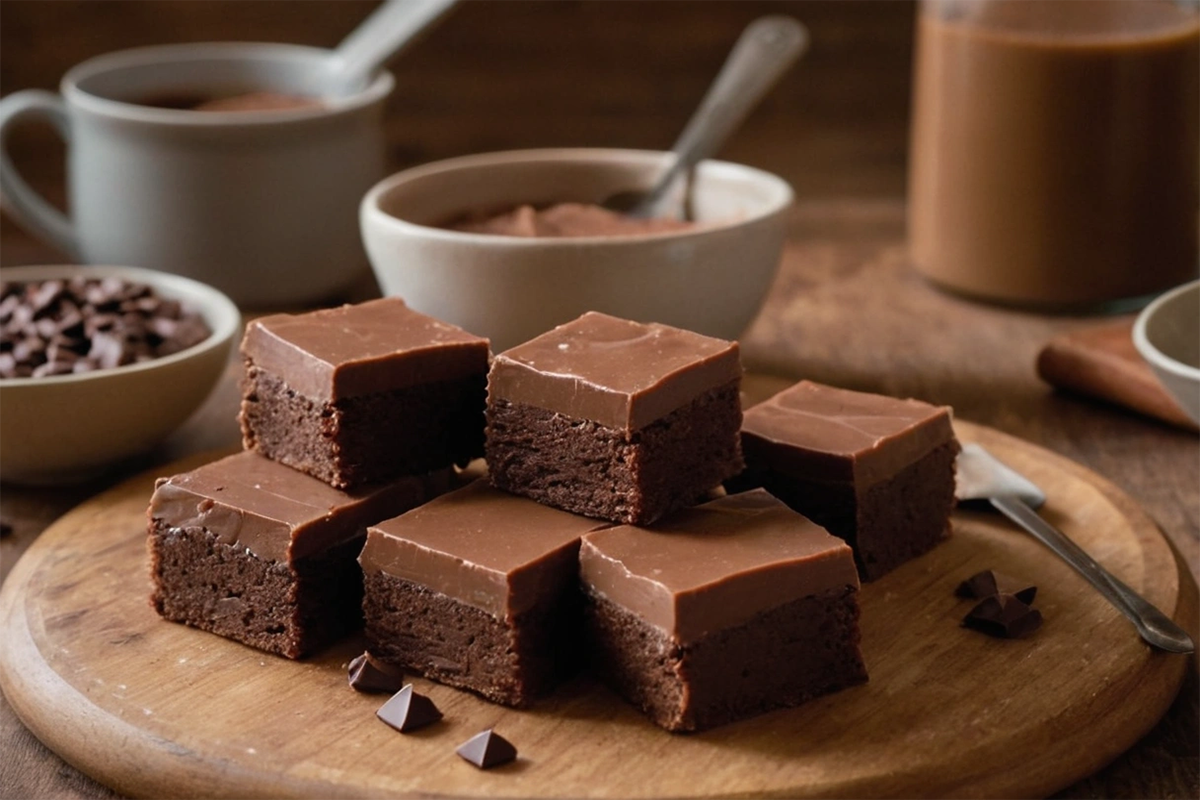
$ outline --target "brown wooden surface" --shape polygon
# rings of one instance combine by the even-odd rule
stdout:
[[[996,514],[956,512],[949,541],[861,589],[863,648],[870,682],[785,710],[687,737],[666,734],[593,680],[581,676],[528,711],[506,710],[463,692],[415,679],[416,689],[432,698],[446,718],[420,735],[402,736],[371,718],[383,698],[355,695],[346,685],[346,664],[364,645],[358,636],[297,664],[158,618],[145,600],[145,505],[158,475],[189,470],[214,456],[202,455],[141,474],[78,507],[44,532],[0,591],[0,687],[30,729],[73,764],[133,796],[367,796],[612,797],[738,796],[757,797],[1010,797],[1046,794],[1094,771],[1153,727],[1175,697],[1187,668],[1187,657],[1154,652],[1133,635],[1131,626],[1078,575]],[[1194,627],[1195,585],[1156,526],[1127,496],[1093,473],[1020,440],[960,420],[958,438],[982,445],[1044,488],[1051,499],[1041,513],[1157,606]],[[1035,604],[1047,622],[1027,640],[995,640],[959,625],[973,601],[955,598],[957,583],[987,567],[1039,585]],[[452,748],[489,726],[517,745],[522,757],[511,766],[484,775],[458,761]],[[746,385],[751,399],[762,398],[763,380]]]
[[[802,206],[794,213],[792,238],[777,285],[763,314],[744,340],[750,364],[794,377],[804,376],[858,388],[921,396],[955,405],[960,418],[990,423],[1090,466],[1129,493],[1161,526],[1195,577],[1197,570],[1197,442],[1194,436],[1109,407],[1054,393],[1035,377],[1033,363],[1039,347],[1055,333],[1093,324],[1093,320],[1042,317],[982,307],[938,293],[913,276],[904,263],[900,203],[855,201]],[[1181,694],[1158,726],[1110,765],[1059,793],[1064,797],[1195,797],[1200,786],[1197,752],[1197,683],[1193,660]],[[111,792],[66,766],[19,725],[5,705],[2,748],[11,756],[0,760],[0,786],[6,796],[105,797]],[[16,530],[0,544],[5,573],[17,555],[59,514],[137,468],[130,466],[103,483],[63,490],[25,490],[4,486],[0,511]],[[168,444],[139,464],[162,463],[187,452],[236,443],[234,367],[210,402]]]

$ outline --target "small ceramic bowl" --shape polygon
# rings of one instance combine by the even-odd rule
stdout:
[[[40,266],[3,269],[4,281],[26,282],[75,277],[114,277],[150,285],[161,297],[180,300],[186,307],[202,315],[212,333],[206,340],[185,350],[145,362],[85,373],[43,377],[0,379],[0,481],[30,484],[53,484],[84,480],[102,472],[105,466],[147,450],[170,434],[204,402],[225,370],[231,346],[242,325],[237,307],[222,292],[188,278],[138,268],[103,266]]]
[[[1136,349],[1149,364],[1160,381],[1181,407],[1196,423],[1200,425],[1200,281],[1193,281],[1165,293],[1148,305],[1139,315],[1133,328],[1133,338]]]
[[[438,227],[465,215],[506,211],[524,203],[539,206],[568,201],[596,203],[619,191],[648,186],[670,157],[662,152],[602,149],[546,149],[474,155],[432,163],[392,175],[371,189],[360,206],[360,226],[369,258],[384,294],[402,296],[411,307],[490,339],[494,353],[503,351],[592,309],[639,321],[655,321],[726,339],[737,338],[757,315],[778,269],[785,237],[786,212],[794,197],[790,186],[779,177],[750,167],[719,161],[705,161],[697,170],[692,201],[698,227],[680,232],[576,238],[526,238],[461,232]]]

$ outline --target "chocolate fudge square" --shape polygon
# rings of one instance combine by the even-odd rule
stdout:
[[[525,707],[575,668],[580,654],[579,629],[578,549],[581,535],[603,524],[494,489],[484,478],[406,514],[371,527],[360,558],[365,583],[364,612],[369,653],[377,659],[449,685],[473,691],[492,701],[515,707]]]
[[[748,471],[730,485],[732,489],[760,484],[793,508],[847,541],[854,550],[861,576],[872,581],[932,548],[949,534],[949,516],[954,502],[955,460],[960,448],[952,429],[950,409],[912,400],[859,392],[803,381],[746,411],[741,436]]]
[[[482,454],[489,341],[409,309],[401,299],[392,297],[299,315],[272,315],[248,324],[242,347],[246,368],[240,416],[244,447],[318,478],[337,488],[351,488],[464,463]]]
[[[739,389],[742,370],[737,344],[658,324],[643,324],[592,312],[495,357],[489,376],[486,457],[493,485],[561,509],[618,523],[649,524],[671,511],[700,501],[708,491],[743,468],[738,431],[741,421]]]
[[[149,506],[148,546],[153,588],[150,602],[161,616],[293,659],[306,655],[361,627],[362,577],[356,559],[363,545],[366,526],[412,508],[448,486],[450,472],[406,478],[349,495],[320,481],[250,452],[245,451],[180,475],[158,481]]]
[[[868,680],[860,649],[858,578],[850,548],[761,489],[725,497],[679,512],[653,528],[621,526],[590,533],[583,538],[580,559],[585,598],[585,628],[593,664],[605,681],[662,727],[672,731],[703,730],[775,709],[794,706],[819,695]]]

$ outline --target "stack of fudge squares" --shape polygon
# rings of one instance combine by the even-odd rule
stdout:
[[[671,731],[703,730],[867,681],[858,625],[860,579],[873,580],[932,547],[948,534],[956,445],[947,408],[802,382],[742,414],[739,345],[656,323],[638,323],[592,312],[492,358],[486,340],[413,311],[396,297],[297,316],[277,315],[250,324],[243,344],[246,372],[241,416],[245,452],[158,483],[149,510],[154,605],[161,615],[295,659],[364,624],[368,651],[377,660],[512,707],[526,707],[584,665],[659,725]],[[455,469],[484,454],[486,478]]]

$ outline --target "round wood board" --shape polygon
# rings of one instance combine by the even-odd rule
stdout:
[[[296,663],[157,618],[149,605],[144,514],[156,475],[147,472],[82,505],[48,528],[13,570],[0,595],[0,686],[21,718],[41,740],[81,770],[122,792],[136,796],[707,797],[1023,796],[1048,794],[1093,772],[1135,742],[1166,712],[1184,677],[1186,658],[1150,651],[1123,617],[1046,549],[996,516],[956,511],[952,538],[861,591],[863,646],[870,682],[805,704],[696,735],[671,735],[654,726],[605,688],[581,676],[529,711],[516,712],[420,679],[414,681],[446,714],[442,723],[403,736],[373,718],[384,697],[358,694],[347,688],[345,664],[363,648],[356,637],[313,659]],[[1113,485],[1070,461],[985,427],[959,422],[963,441],[978,441],[1043,487],[1051,499],[1042,512],[1115,574],[1187,627],[1195,627],[1196,586],[1152,521]],[[989,567],[1035,582],[1045,625],[1028,640],[997,640],[959,626],[972,603],[953,594],[960,580]],[[454,755],[457,744],[491,726],[519,747],[518,761],[483,773]],[[160,475],[189,470],[206,459],[195,458],[162,468]]]

